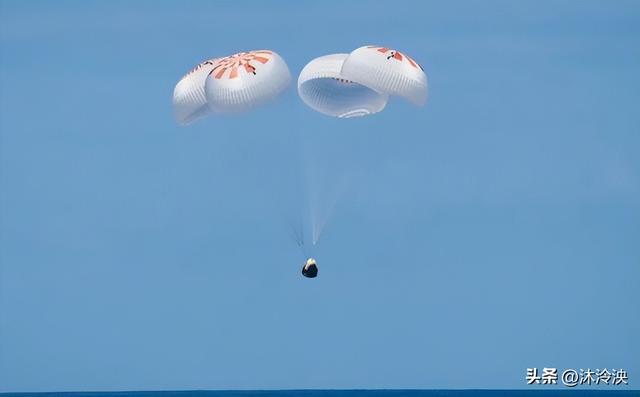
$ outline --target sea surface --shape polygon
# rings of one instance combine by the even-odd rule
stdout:
[[[0,393],[1,397],[61,397],[65,396],[78,397],[298,397],[407,397],[487,397],[494,396],[503,397],[566,396],[629,396],[640,397],[640,390],[588,390],[566,389],[555,389],[553,390],[267,390],[245,391],[146,391],[124,392],[61,392],[39,393]]]

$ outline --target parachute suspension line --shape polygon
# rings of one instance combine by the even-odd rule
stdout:
[[[316,204],[315,203],[315,199],[313,205],[310,206],[310,218],[312,238],[312,245],[316,245],[318,239],[317,220],[317,213],[318,209]]]
[[[292,237],[295,242],[297,246],[302,247],[304,244],[304,239],[301,227],[297,227],[291,223],[289,225],[291,229],[291,231]]]
[[[308,257],[307,248],[305,245],[304,232],[304,228],[302,224],[301,227],[300,233],[301,233],[300,245],[299,245],[301,249],[304,256],[307,257]]]
[[[321,204],[324,200],[320,197],[323,191],[322,186],[321,177],[318,170],[318,160],[315,155],[304,156],[307,162],[306,166],[307,176],[307,193],[308,213],[311,232],[311,243],[314,247],[318,241],[323,221],[324,212]]]
[[[303,255],[306,257],[307,256],[304,235],[304,229],[303,222],[295,222],[290,219],[287,222],[289,227],[290,235]]]
[[[322,206],[314,205],[311,212],[312,220],[311,224],[312,228],[313,238],[312,242],[314,246],[317,244],[327,223],[332,216],[336,208],[338,202],[349,188],[350,182],[352,176],[350,172],[346,172],[338,177],[337,183],[327,186],[322,190],[324,194],[321,201],[319,197],[315,199],[323,204]]]

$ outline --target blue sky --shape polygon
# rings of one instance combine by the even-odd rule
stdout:
[[[640,4],[632,1],[354,2],[99,2],[0,2],[0,391],[313,388],[522,388],[527,367],[625,368],[634,384],[640,373],[640,243],[640,78]],[[201,59],[267,47],[283,55],[295,77],[311,58],[374,43],[401,49],[422,64],[430,77],[430,99],[423,109],[395,99],[380,115],[350,120],[330,119],[304,106],[292,86],[278,102],[239,117],[212,117],[187,127],[178,126],[172,118],[171,95],[175,82]],[[348,180],[316,250],[321,274],[314,280],[303,279],[298,272],[304,258],[288,236],[282,217],[300,216],[309,182],[305,177],[310,160],[315,168],[314,188],[329,197],[346,174]]]

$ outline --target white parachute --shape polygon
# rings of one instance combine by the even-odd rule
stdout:
[[[238,112],[248,110],[260,104],[270,101],[284,91],[291,81],[291,75],[285,62],[276,52],[268,50],[259,50],[239,53],[227,57],[211,59],[201,63],[181,79],[174,88],[173,103],[176,120],[182,124],[188,124],[199,118],[203,117],[215,112],[220,113]]]
[[[218,60],[210,72],[205,84],[205,90],[207,101],[211,110],[215,112],[238,112],[247,110],[269,101],[279,95],[289,84],[292,78],[285,62],[276,52],[268,50],[258,50],[256,51],[243,52]]]
[[[333,54],[314,59],[305,66],[298,79],[298,91],[301,98],[309,107],[321,113],[336,117],[349,117],[370,115],[383,110],[390,95],[400,96],[417,105],[422,105],[426,102],[428,79],[421,66],[409,56],[396,50],[378,46],[363,46],[347,54]]]
[[[188,124],[201,117],[208,115],[210,111],[205,94],[205,82],[207,77],[218,60],[214,58],[205,61],[199,64],[188,73],[176,84],[173,95],[173,102],[175,117],[178,122],[182,124]]]
[[[298,78],[298,93],[303,102],[316,111],[330,116],[344,118],[369,115],[382,111],[386,106],[389,96],[400,96],[417,105],[423,105],[427,99],[428,78],[421,66],[409,56],[391,48],[376,46],[363,46],[347,54],[333,54],[315,58],[304,67]],[[268,49],[236,53],[227,57],[211,59],[200,64],[180,80],[174,89],[173,102],[176,119],[179,123],[186,124],[211,113],[234,113],[248,110],[273,99],[283,92],[290,83],[291,76],[285,61],[275,52]]]
[[[375,90],[381,92],[402,97],[417,105],[423,105],[427,98],[427,77],[421,66],[410,57],[396,50],[384,47],[374,46],[365,46],[352,51],[344,62],[341,72],[344,77]]]
[[[301,72],[298,79],[298,92],[301,99],[311,108],[326,115],[343,118],[368,115],[381,111],[386,106],[388,95],[380,93],[365,86],[346,79],[341,74],[344,61],[349,54],[333,54],[317,58],[308,63]]]

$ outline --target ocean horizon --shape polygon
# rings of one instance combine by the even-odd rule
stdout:
[[[113,391],[109,392],[99,391],[39,392],[0,392],[1,397],[41,397],[45,396],[54,397],[72,396],[77,397],[209,397],[258,397],[292,397],[296,396],[313,397],[354,397],[359,396],[372,397],[463,397],[480,396],[484,397],[497,396],[511,397],[526,396],[611,396],[615,395],[634,396],[640,396],[640,390],[593,390],[559,389],[538,390],[526,389],[462,389],[440,390],[418,389],[328,389],[296,389],[292,390],[189,390],[157,391]]]

